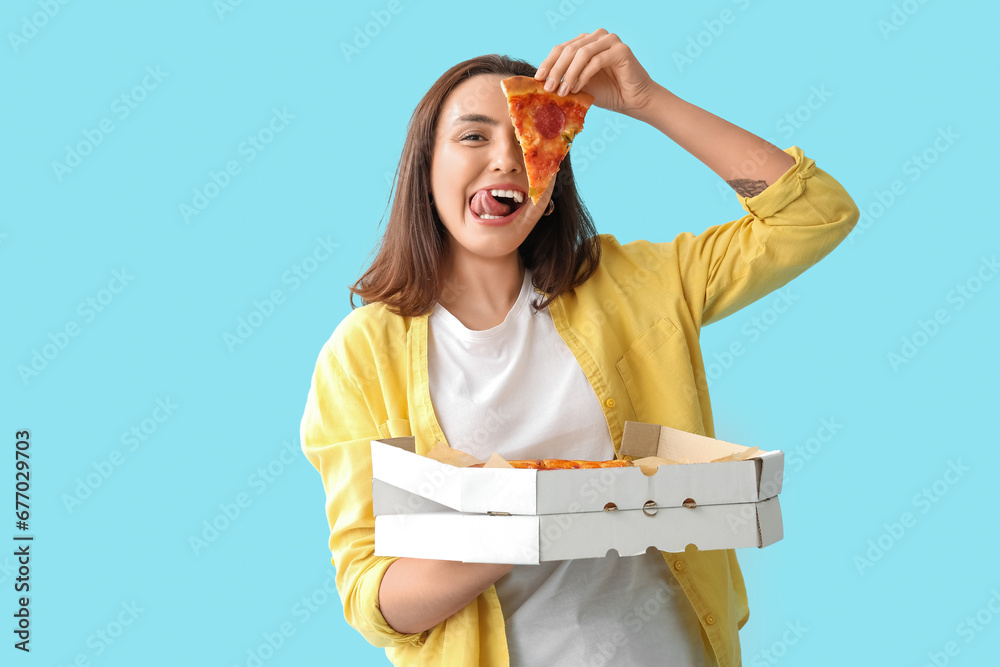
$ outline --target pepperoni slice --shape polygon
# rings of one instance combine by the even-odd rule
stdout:
[[[548,103],[534,110],[533,118],[535,126],[539,133],[544,137],[548,139],[552,139],[559,135],[566,122],[566,117],[563,111],[554,103]]]

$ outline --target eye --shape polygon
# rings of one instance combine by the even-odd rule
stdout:
[[[472,131],[464,134],[460,137],[460,141],[483,141],[487,138],[481,133],[476,131]]]

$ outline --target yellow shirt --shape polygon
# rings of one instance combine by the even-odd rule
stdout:
[[[602,258],[598,271],[572,294],[561,295],[549,307],[556,328],[580,364],[601,403],[616,451],[620,445],[625,420],[654,423],[715,437],[699,337],[701,327],[730,314],[781,287],[826,255],[848,235],[860,213],[844,188],[794,146],[785,150],[797,163],[756,198],[738,197],[748,215],[696,235],[684,232],[665,244],[639,241],[622,246],[611,236],[601,235]],[[384,647],[394,665],[508,666],[503,615],[493,586],[448,620],[421,634],[399,634],[389,627],[378,608],[378,591],[384,571],[396,559],[374,556],[374,519],[372,515],[370,441],[379,438],[414,435],[418,454],[445,439],[431,403],[427,372],[427,316],[405,318],[393,314],[381,303],[355,309],[338,327],[319,355],[300,428],[305,457],[320,471],[326,493],[332,560],[347,622],[375,646]],[[706,650],[721,667],[741,665],[738,631],[749,615],[743,578],[733,550],[697,551],[662,553],[699,617]]]

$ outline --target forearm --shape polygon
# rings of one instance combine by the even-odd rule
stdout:
[[[398,632],[408,634],[422,632],[437,625],[465,607],[498,579],[512,569],[513,565],[468,563],[410,558],[401,558],[390,564],[383,577],[379,591],[379,607],[387,623]]]
[[[751,133],[709,112],[683,100],[654,82],[654,89],[645,108],[630,115],[657,128],[726,181],[741,195],[750,197],[760,193],[795,164],[795,160],[775,146]]]

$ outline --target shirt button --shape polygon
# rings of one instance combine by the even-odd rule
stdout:
[[[709,614],[705,616],[705,621],[707,625],[714,625],[716,621],[716,620],[714,616],[715,615]]]
[[[606,399],[605,404],[608,408],[614,408],[616,403],[614,399],[613,398],[610,398]]]
[[[685,567],[684,561],[678,560],[676,561],[675,561],[673,566],[676,571],[683,571]]]

